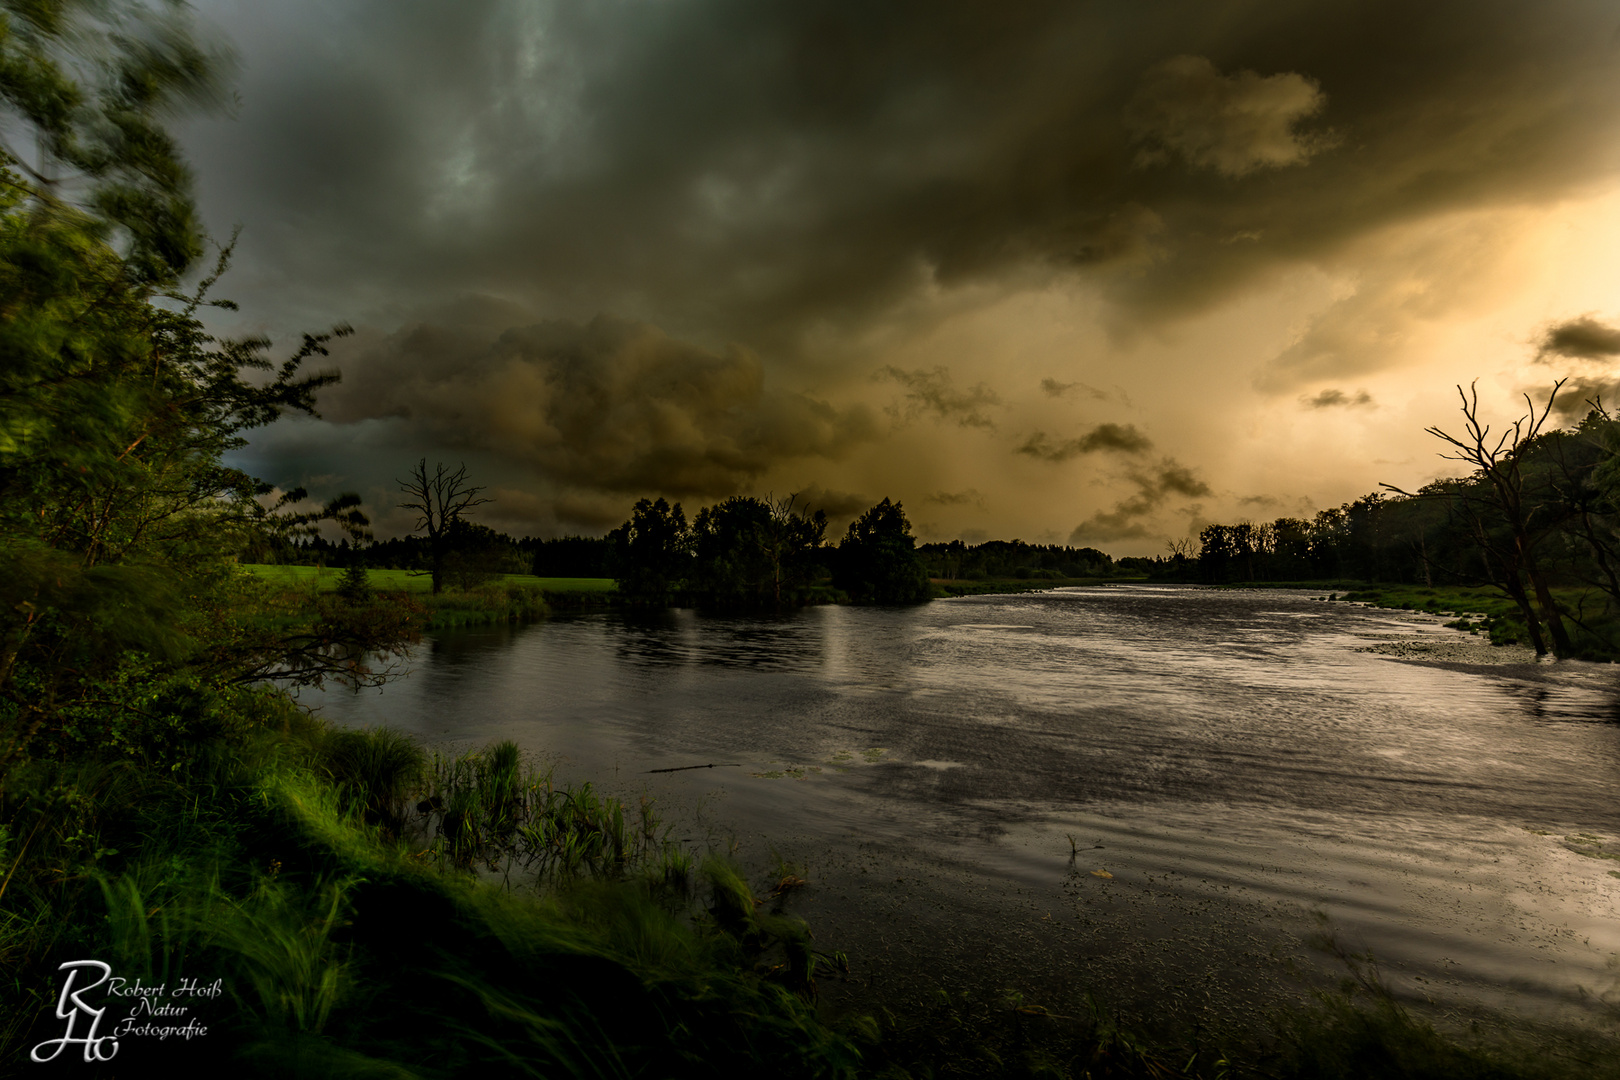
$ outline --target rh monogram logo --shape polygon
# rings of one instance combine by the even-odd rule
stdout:
[[[65,961],[58,969],[68,973],[55,1011],[57,1019],[67,1021],[67,1029],[61,1038],[45,1041],[33,1048],[30,1055],[32,1061],[39,1063],[51,1062],[70,1046],[82,1044],[85,1063],[110,1061],[118,1051],[118,1040],[111,1036],[98,1037],[97,1033],[106,1010],[90,1004],[81,996],[107,982],[111,976],[111,967],[104,962],[93,960]],[[78,990],[74,987],[83,969],[88,969],[99,977]],[[88,1030],[82,1037],[74,1034],[82,1017],[88,1020]]]

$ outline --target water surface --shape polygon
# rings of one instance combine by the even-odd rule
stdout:
[[[1591,850],[1620,850],[1620,681],[1613,666],[1569,663],[1468,668],[1402,662],[1356,650],[1380,639],[1459,637],[1436,619],[1320,602],[1303,593],[1117,586],[940,601],[913,609],[816,608],[781,618],[709,618],[681,610],[643,619],[594,613],[518,628],[442,635],[413,657],[411,675],[379,691],[309,697],[339,724],[389,723],[431,741],[464,744],[507,738],[558,761],[560,775],[656,798],[692,848],[728,850],[758,869],[778,855],[804,866],[814,886],[796,902],[825,947],[852,953],[854,981],[825,989],[831,997],[905,999],[938,979],[987,989],[1016,988],[1060,1004],[1089,989],[1146,1023],[1241,1022],[1345,969],[1303,939],[1327,927],[1347,949],[1374,954],[1387,981],[1407,998],[1449,1011],[1500,1007],[1531,1016],[1609,1022],[1620,972],[1620,862],[1590,857]]]

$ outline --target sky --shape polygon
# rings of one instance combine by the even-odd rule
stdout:
[[[242,230],[221,292],[242,306],[223,332],[269,334],[290,354],[303,332],[352,325],[329,358],[344,380],[320,398],[320,415],[257,431],[240,462],[279,486],[360,493],[382,537],[411,529],[394,484],[420,460],[462,464],[492,499],[478,520],[518,536],[601,535],[643,497],[666,497],[694,511],[732,495],[798,495],[842,526],[881,497],[900,500],[922,541],[999,538],[1098,547],[1115,555],[1161,554],[1209,523],[1309,515],[1390,485],[1406,489],[1462,471],[1426,427],[1461,429],[1457,390],[1477,381],[1481,413],[1500,427],[1566,378],[1559,418],[1579,417],[1588,398],[1620,399],[1620,10],[1610,1],[1155,0],[1128,4],[689,0],[213,1],[195,5],[206,36],[235,50],[233,106],[179,125],[208,227],[221,239]]]

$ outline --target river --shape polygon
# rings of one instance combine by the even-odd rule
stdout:
[[[681,610],[640,618],[597,612],[519,627],[443,634],[413,655],[410,673],[379,691],[304,694],[339,725],[389,724],[432,742],[466,746],[506,737],[557,764],[559,779],[588,779],[626,797],[651,795],[691,849],[728,851],[758,874],[778,857],[801,867],[812,885],[793,899],[823,947],[851,954],[851,978],[822,984],[832,1003],[919,1001],[936,982],[990,993],[1009,988],[1064,1009],[1087,993],[1148,1028],[1246,1025],[1347,973],[1320,936],[1376,961],[1381,978],[1407,1002],[1456,1018],[1501,1010],[1535,1020],[1613,1025],[1620,1005],[1620,858],[1620,783],[1620,667],[1571,662],[1499,664],[1500,654],[1428,616],[1327,603],[1304,592],[1110,586],[946,600],[900,610],[825,606],[778,618],[712,618]],[[1437,647],[1448,663],[1415,662],[1388,655],[1399,641]]]

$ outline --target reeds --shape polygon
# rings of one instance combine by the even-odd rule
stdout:
[[[320,763],[342,796],[359,808],[368,823],[382,826],[391,833],[397,834],[405,820],[408,802],[421,788],[426,771],[427,756],[419,745],[407,735],[386,727],[363,730],[341,730],[328,732],[320,748]]]
[[[433,752],[427,770],[424,797],[417,805],[422,832],[431,839],[425,853],[442,864],[465,868],[479,866],[511,882],[514,872],[529,883],[553,885],[582,876],[617,878],[643,869],[660,885],[684,893],[690,881],[691,861],[669,839],[670,828],[662,823],[647,796],[629,810],[621,800],[601,794],[588,780],[574,787],[556,784],[553,770],[526,761],[515,744],[504,740],[479,751]]]

